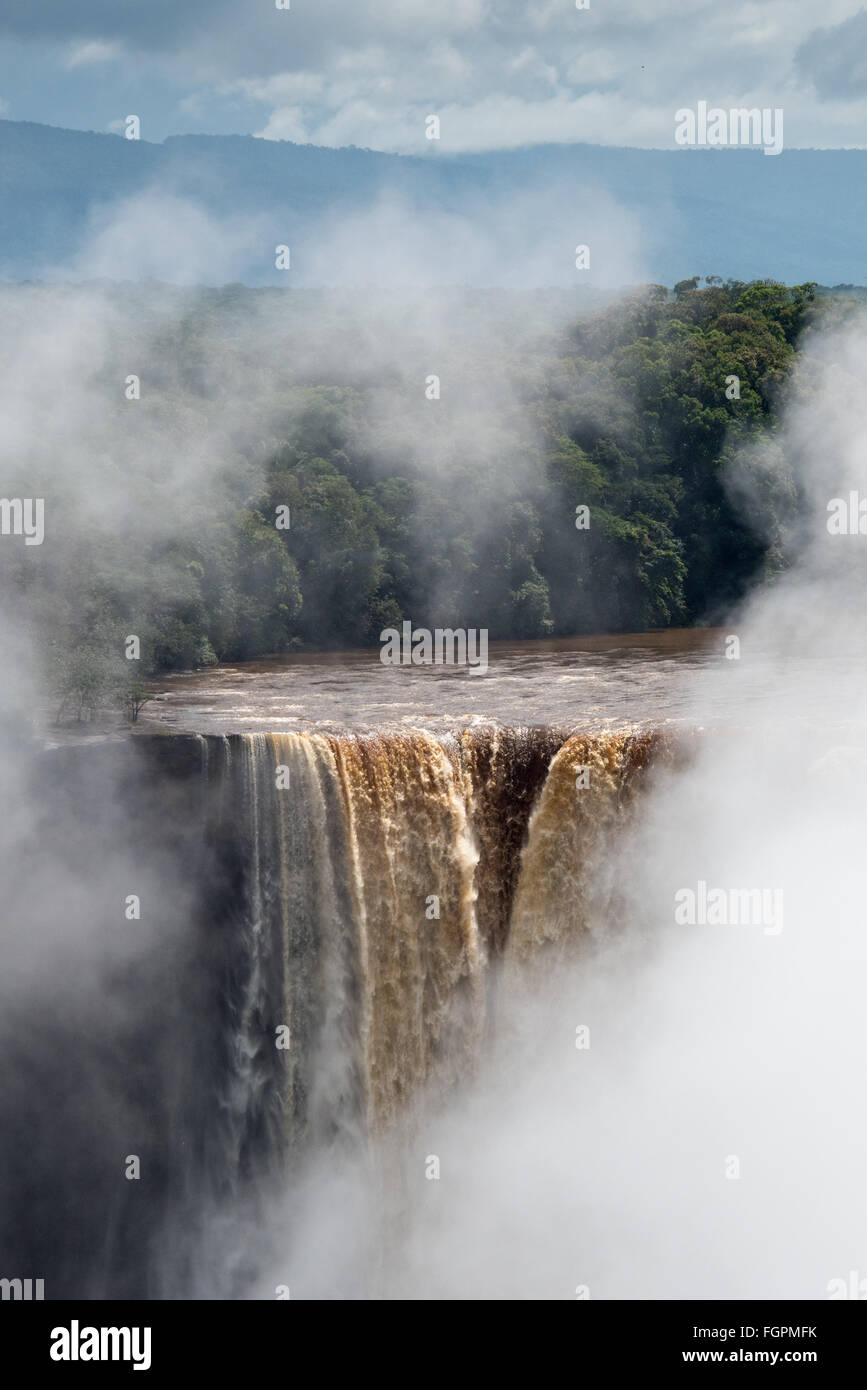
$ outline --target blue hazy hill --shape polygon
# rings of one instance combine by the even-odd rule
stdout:
[[[590,278],[601,284],[648,280],[669,284],[692,274],[862,284],[867,278],[863,233],[867,211],[867,150],[785,150],[777,157],[746,149],[657,151],[584,145],[553,145],[480,154],[449,155],[436,145],[416,157],[352,148],[333,149],[237,136],[179,136],[157,144],[24,122],[0,121],[0,274],[9,279],[38,279],[70,272],[129,279],[163,272],[172,260],[172,239],[184,218],[181,204],[193,203],[202,216],[184,234],[202,239],[201,266],[186,264],[183,279],[285,285],[285,273],[274,269],[274,246],[290,244],[294,285],[425,278],[447,283],[569,285],[581,278],[573,260],[576,243],[592,247]],[[99,257],[83,255],[98,240]]]

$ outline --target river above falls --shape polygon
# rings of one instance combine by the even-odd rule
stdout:
[[[864,684],[864,663],[842,654],[835,658],[751,651],[734,660],[726,656],[727,629],[703,628],[620,635],[490,644],[487,673],[471,674],[468,668],[441,665],[393,666],[381,663],[379,649],[280,656],[163,677],[153,685],[154,696],[140,713],[139,729],[218,734],[236,732],[341,732],[345,730],[423,728],[438,734],[488,723],[506,727],[537,725],[593,730],[621,727],[714,727],[779,721],[782,691],[797,690],[798,717],[827,722],[829,689],[843,692],[849,683]]]

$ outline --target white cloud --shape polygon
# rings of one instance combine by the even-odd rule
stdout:
[[[121,44],[96,40],[75,45],[66,59],[65,66],[68,70],[100,63],[115,61],[121,56]]]
[[[867,27],[848,0],[827,0],[819,17],[809,0],[738,0],[726,7],[698,0],[685,13],[681,0],[624,0],[577,11],[572,0],[450,0],[386,0],[329,0],[329,6],[298,5],[284,12],[265,5],[242,15],[231,0],[195,0],[146,24],[137,8],[100,19],[86,0],[75,15],[66,14],[67,70],[108,62],[134,49],[141,73],[170,85],[178,108],[204,127],[231,125],[242,111],[244,126],[268,138],[356,144],[393,151],[416,149],[420,115],[450,113],[455,149],[506,148],[538,139],[672,148],[674,111],[701,99],[718,106],[784,106],[788,146],[867,145],[867,85],[856,39]]]
[[[300,71],[281,74],[263,79],[245,79],[221,85],[220,93],[226,95],[240,95],[249,101],[278,106],[303,100],[311,101],[323,97],[325,83],[321,74]]]
[[[429,6],[417,0],[378,0],[366,25],[356,17],[334,25],[331,44],[297,51],[298,70],[228,80],[221,92],[267,109],[257,132],[267,139],[308,139],[323,145],[353,144],[398,152],[432,152],[424,137],[424,117],[433,112],[443,120],[442,152],[508,148],[544,141],[673,148],[674,111],[704,98],[711,105],[785,107],[787,145],[818,146],[865,143],[867,97],[849,102],[823,102],[801,79],[795,61],[816,26],[815,10],[804,2],[736,3],[723,12],[702,3],[689,21],[689,45],[684,47],[684,14],[677,0],[661,0],[651,15],[639,0],[625,0],[615,10],[577,11],[562,0],[528,9],[514,0],[491,4]],[[847,15],[843,0],[830,0],[822,19],[833,25]]]
[[[300,144],[312,143],[321,144],[326,142],[316,139],[311,134],[304,120],[302,109],[296,106],[279,108],[272,113],[265,128],[254,133],[258,138],[287,141]]]
[[[259,245],[263,261],[273,264],[274,235],[266,220],[242,214],[218,220],[189,200],[156,191],[144,192],[119,203],[96,208],[92,216],[92,232],[85,251],[74,263],[55,268],[47,278],[132,280],[150,278],[177,284],[226,283],[236,273],[240,258]]]

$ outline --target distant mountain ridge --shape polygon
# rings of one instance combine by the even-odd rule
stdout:
[[[160,144],[22,122],[0,121],[0,275],[8,279],[55,278],[65,272],[113,274],[113,243],[104,230],[127,201],[153,194],[191,201],[220,233],[220,256],[181,277],[214,284],[214,278],[253,284],[286,284],[286,273],[275,268],[274,247],[292,246],[292,284],[305,285],[381,280],[384,273],[413,280],[420,266],[433,283],[573,285],[583,274],[575,268],[575,245],[591,245],[591,278],[611,284],[651,280],[667,284],[691,274],[859,284],[867,281],[863,228],[867,219],[867,150],[785,150],[772,160],[751,149],[661,151],[586,145],[551,145],[491,153],[450,155],[439,147],[418,156],[267,141],[248,136],[176,136]],[[172,236],[172,209],[141,233],[149,255]],[[101,257],[93,265],[83,253],[97,235]],[[159,274],[160,264],[145,256],[141,274]],[[134,252],[125,278],[137,278]],[[126,235],[135,241],[135,216]]]

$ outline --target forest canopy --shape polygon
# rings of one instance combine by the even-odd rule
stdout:
[[[50,436],[5,473],[6,495],[46,496],[46,541],[40,549],[0,546],[5,590],[38,633],[61,715],[87,713],[118,680],[136,706],[123,644],[131,633],[141,641],[135,677],[288,651],[378,645],[381,630],[407,619],[420,626],[488,628],[491,640],[643,630],[712,622],[785,564],[784,536],[800,502],[775,437],[779,401],[805,328],[839,302],[816,296],[816,285],[722,282],[714,276],[646,287],[603,303],[549,291],[458,291],[405,304],[383,293],[373,300],[328,291],[180,290],[163,286],[7,287],[1,294],[8,362],[36,314],[78,323],[85,305],[99,345],[82,386],[81,433],[74,443]],[[764,460],[761,483],[736,505],[727,482],[734,458],[759,449]]]

